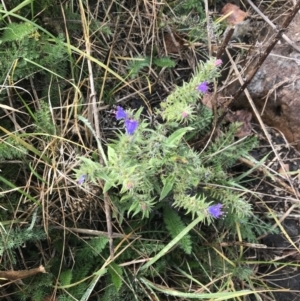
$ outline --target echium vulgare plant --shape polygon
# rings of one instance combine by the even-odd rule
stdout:
[[[120,106],[116,108],[114,118],[125,124],[125,132],[119,131],[115,140],[107,145],[107,149],[105,161],[107,165],[103,166],[89,158],[80,157],[81,163],[79,169],[75,170],[78,184],[87,185],[92,182],[96,184],[99,179],[104,182],[104,192],[108,192],[121,213],[140,214],[144,217],[149,217],[150,212],[163,202],[185,210],[193,215],[202,215],[205,219],[217,218],[223,214],[221,208],[239,218],[246,217],[251,211],[250,205],[229,189],[233,182],[226,172],[226,168],[233,164],[240,155],[249,151],[254,143],[234,143],[234,133],[237,127],[231,126],[227,133],[222,134],[205,150],[199,153],[188,144],[188,134],[204,136],[212,122],[212,112],[201,103],[201,98],[209,92],[210,83],[219,75],[220,60],[210,59],[206,63],[200,64],[192,79],[187,83],[175,89],[154,113],[163,120],[151,126],[146,118],[141,118],[141,109],[136,112],[125,110]]]

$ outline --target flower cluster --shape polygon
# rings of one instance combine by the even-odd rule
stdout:
[[[138,121],[137,121],[133,119],[129,119],[127,115],[127,114],[122,107],[118,106],[117,105],[117,109],[115,112],[115,116],[117,120],[124,119],[125,119],[125,128],[128,135],[132,135],[134,133],[138,126]]]
[[[218,218],[225,212],[221,211],[221,210],[223,206],[223,205],[219,203],[219,204],[209,206],[208,208],[208,212],[211,216],[215,218]]]

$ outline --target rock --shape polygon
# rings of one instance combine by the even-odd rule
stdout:
[[[296,147],[300,150],[300,59],[300,53],[294,50],[295,49],[284,41],[279,42],[260,68],[248,87],[251,96],[266,125],[279,129],[286,137],[289,142],[296,143]],[[298,38],[300,38],[300,17],[296,16],[287,33],[290,39],[296,43]],[[245,94],[242,94],[234,104],[234,108],[241,109],[250,108]],[[237,82],[228,87],[226,95],[233,94],[240,88]],[[253,63],[248,68],[243,76],[246,77],[249,73],[254,65]]]

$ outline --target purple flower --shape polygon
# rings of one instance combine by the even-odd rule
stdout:
[[[209,82],[205,81],[203,82],[197,86],[197,90],[202,93],[204,93],[204,94],[208,92],[209,88],[208,83]]]
[[[138,121],[131,119],[130,120],[127,116],[127,114],[122,107],[118,106],[117,105],[117,110],[115,111],[116,117],[117,120],[124,119],[125,119],[125,126],[127,134],[131,135],[134,133],[138,126]]]
[[[124,119],[128,118],[127,117],[127,115],[123,108],[119,106],[117,106],[117,110],[115,111],[116,117],[117,120]]]
[[[219,203],[219,204],[209,206],[208,209],[208,213],[215,218],[219,218],[224,212],[221,211],[223,205]]]
[[[83,184],[87,176],[84,174],[82,175],[81,175],[77,181],[78,184],[81,185]]]
[[[134,133],[138,126],[138,121],[129,119],[126,119],[125,122],[125,126],[127,134],[132,135]]]

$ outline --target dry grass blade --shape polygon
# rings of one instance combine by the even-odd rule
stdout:
[[[7,110],[8,110],[24,114],[28,115],[27,114],[26,112],[23,112],[13,108],[13,107],[7,105],[1,104],[0,103],[0,108]]]
[[[267,168],[263,166],[260,166],[255,169],[259,171],[262,173],[262,174],[269,177],[279,185],[285,189],[287,191],[293,195],[297,198],[297,195],[293,194],[295,193],[295,190],[293,189],[293,185],[292,187],[285,182],[284,179],[280,179],[277,175],[274,174],[274,171],[272,174],[272,170],[268,170]],[[239,160],[243,163],[252,168],[256,166],[254,162],[245,158],[240,158]]]
[[[88,59],[88,64],[90,87],[91,91],[90,96],[90,100],[91,104],[88,105],[88,119],[91,125],[94,125],[96,132],[96,138],[98,142],[100,158],[100,163],[103,165],[105,161],[105,158],[103,158],[102,154],[101,137],[99,117],[98,109],[96,101],[96,92],[94,84],[95,79],[93,75],[92,62]],[[111,218],[111,212],[109,198],[108,193],[104,193],[104,203],[106,216],[107,226],[110,248],[110,255],[112,259],[114,255],[113,234]],[[91,55],[91,47],[89,29],[89,25],[85,17],[85,11],[83,7],[82,1],[79,1],[81,14],[82,22],[84,37],[86,48],[86,52],[89,58]],[[99,184],[103,188],[105,184],[101,183]],[[93,120],[91,117],[92,114]]]
[[[69,231],[71,232],[83,234],[87,235],[98,236],[102,235],[103,236],[109,237],[107,232],[90,229],[75,228],[71,227],[66,227],[65,229]],[[138,236],[133,234],[131,235],[127,235],[119,233],[112,233],[112,237],[115,238],[119,238],[136,239],[137,237]],[[62,226],[56,226],[55,229],[64,229]]]

